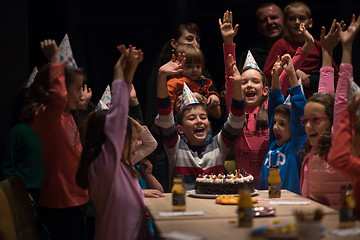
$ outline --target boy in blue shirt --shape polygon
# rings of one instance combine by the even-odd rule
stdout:
[[[280,171],[281,183],[282,188],[300,194],[300,171],[302,162],[298,155],[306,139],[306,133],[304,128],[301,124],[300,119],[304,114],[304,109],[306,102],[305,97],[299,84],[297,79],[292,60],[289,54],[285,54],[275,62],[272,72],[272,86],[269,92],[268,112],[269,126],[269,150],[263,162],[260,174],[259,189],[261,190],[268,189],[268,179],[270,166],[278,166]],[[283,104],[284,98],[281,91],[279,76],[282,70],[286,71],[289,77],[291,89],[289,88],[291,106],[287,104]]]

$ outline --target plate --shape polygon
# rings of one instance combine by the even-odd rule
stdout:
[[[224,195],[224,194],[199,194],[195,192],[195,189],[191,190],[188,190],[187,192],[189,197],[190,196],[196,198],[215,199],[219,196]],[[256,189],[254,189],[254,193],[253,191],[252,196],[254,196],[258,195],[258,190]],[[238,196],[238,194],[225,194],[226,195],[231,195]]]

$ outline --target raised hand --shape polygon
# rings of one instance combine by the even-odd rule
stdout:
[[[277,58],[274,64],[272,69],[271,74],[273,78],[275,77],[279,78],[280,75],[283,69],[282,65],[282,61],[280,60],[280,56],[277,56]]]
[[[183,53],[179,53],[177,57],[177,59],[174,54],[172,54],[172,58],[170,61],[159,68],[159,74],[166,76],[169,76],[178,74],[183,71],[183,67],[186,61],[185,54]]]
[[[116,47],[117,49],[121,54],[121,55],[114,67],[114,75],[113,80],[122,79],[124,79],[124,70],[126,66],[127,60],[126,52],[126,48],[123,44]],[[133,83],[131,82],[125,81],[129,84]]]
[[[305,40],[305,42],[302,48],[302,50],[308,53],[310,52],[314,44],[314,39],[313,37],[307,30],[304,23],[300,23],[300,24],[299,28],[303,35]]]
[[[83,88],[81,89],[82,95],[78,104],[77,103],[77,108],[79,109],[86,110],[92,96],[92,92],[91,88],[88,88],[86,84],[85,84]]]
[[[229,78],[233,83],[234,84],[233,91],[233,98],[236,100],[242,100],[244,99],[243,92],[241,88],[241,84],[242,78],[240,73],[236,65],[236,62],[231,54],[229,54],[227,58],[226,64],[228,65],[229,73]]]
[[[342,45],[352,45],[354,39],[356,35],[360,28],[360,14],[356,20],[355,14],[352,15],[352,20],[346,31],[343,31],[343,30],[338,22],[338,27],[340,30],[339,32],[340,40],[342,43]]]
[[[40,41],[40,46],[43,53],[50,63],[60,63],[60,53],[58,49],[58,47],[55,41],[56,40],[48,39],[41,42]]]
[[[129,44],[129,48],[125,50],[125,55],[127,59],[126,67],[125,67],[124,71],[124,75],[125,81],[129,82],[133,82],[133,78],[136,70],[139,63],[143,61],[143,53],[141,49],[135,49],[137,48]]]
[[[330,28],[329,32],[325,35],[326,29],[324,26],[322,26],[320,38],[321,45],[323,50],[327,51],[328,53],[332,54],[333,50],[339,42],[340,41],[339,36],[339,26],[341,29],[344,25],[344,21],[341,21],[337,27],[337,24],[336,19],[334,19]]]
[[[281,58],[281,63],[282,67],[286,72],[288,74],[290,83],[290,87],[294,87],[298,85],[299,85],[297,80],[297,76],[295,71],[292,59],[290,55],[288,54],[284,54]]]
[[[234,83],[236,82],[240,83],[242,78],[241,79],[241,75],[236,65],[236,63],[231,54],[229,54],[227,58],[227,63],[229,70],[230,76],[229,74],[229,79],[233,81]]]
[[[221,22],[221,18],[219,18],[219,24],[222,37],[225,45],[232,45],[234,36],[238,33],[237,32],[239,26],[237,23],[234,28],[233,25],[233,21],[232,12],[227,10],[224,14],[223,16],[223,20]]]

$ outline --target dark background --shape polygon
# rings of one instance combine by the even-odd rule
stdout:
[[[87,76],[87,83],[93,90],[93,96],[92,101],[96,104],[101,96],[107,84],[111,83],[112,79],[113,67],[119,56],[115,46],[121,44],[133,44],[144,51],[144,61],[140,64],[136,73],[134,83],[144,114],[146,114],[146,90],[148,77],[150,73],[163,44],[168,40],[168,35],[171,28],[178,23],[185,22],[193,22],[199,25],[201,32],[201,48],[204,52],[206,67],[210,72],[218,89],[221,89],[224,83],[224,68],[222,52],[222,40],[219,29],[218,20],[228,8],[233,11],[234,23],[240,23],[239,31],[234,40],[237,44],[237,57],[247,48],[262,43],[262,36],[257,32],[255,13],[256,9],[263,1],[221,0],[223,1],[195,0],[158,1],[90,1],[84,0],[40,1],[0,1],[0,15],[1,37],[0,43],[1,61],[0,65],[1,95],[1,106],[0,153],[2,158],[5,139],[12,124],[12,114],[17,91],[28,78],[35,65],[39,68],[47,63],[40,50],[39,42],[47,38],[53,38],[59,44],[66,33],[68,34],[76,62],[81,67],[85,69]],[[319,40],[321,26],[330,27],[333,18],[344,19],[347,24],[350,22],[352,13],[360,14],[360,1],[353,0],[331,1],[305,1],[312,9],[313,27],[310,31],[315,38]],[[357,82],[359,78],[360,63],[359,36],[354,43],[353,55],[354,75]],[[335,49],[334,59],[339,65],[341,58],[341,45]],[[283,9],[289,1],[273,1]]]

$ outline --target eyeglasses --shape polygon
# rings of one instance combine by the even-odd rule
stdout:
[[[314,126],[319,124],[322,118],[323,119],[328,119],[331,117],[327,116],[314,116],[310,117],[302,117],[301,116],[300,121],[303,126],[307,126],[306,125],[309,121],[311,125]]]

